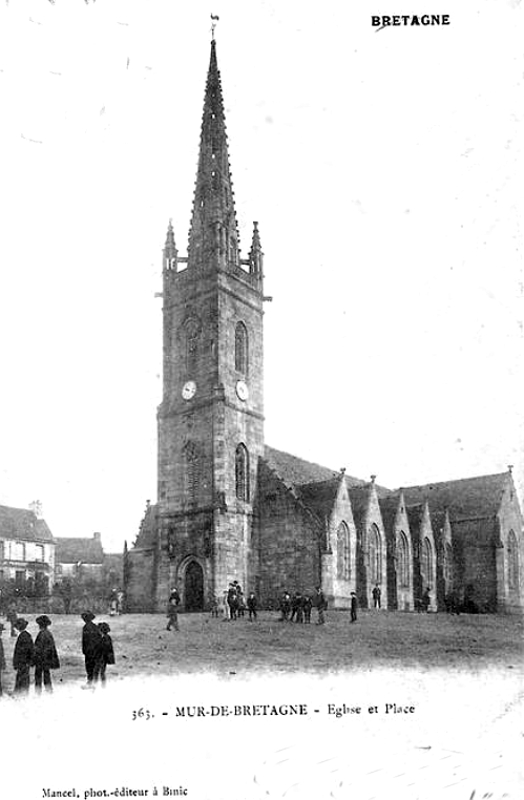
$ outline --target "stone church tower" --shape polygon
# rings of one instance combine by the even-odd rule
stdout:
[[[248,574],[257,570],[252,561],[253,500],[259,459],[263,454],[263,294],[262,255],[257,222],[254,227],[249,258],[241,260],[229,159],[221,81],[217,63],[216,45],[213,39],[206,86],[197,175],[187,257],[178,254],[171,222],[164,249],[163,278],[163,397],[158,412],[158,500],[156,524],[158,533],[156,604],[162,608],[170,587],[178,586],[186,610],[204,609],[213,595],[219,596],[233,578],[245,586]]]
[[[237,579],[245,591],[255,591],[262,607],[276,607],[284,592],[313,595],[320,586],[332,609],[347,609],[353,591],[363,609],[374,605],[377,588],[381,590],[381,609],[409,611],[420,608],[424,596],[429,596],[428,609],[521,613],[524,603],[524,543],[523,520],[512,476],[509,472],[393,489],[349,475],[344,468],[333,470],[270,447],[264,442],[263,376],[263,263],[258,227],[255,222],[248,258],[241,259],[230,169],[221,83],[213,39],[205,95],[198,166],[187,257],[179,255],[170,222],[163,254],[163,395],[158,411],[158,503],[148,505],[135,542],[124,558],[124,582],[127,611],[164,611],[170,588],[178,586],[184,611],[207,610],[213,597],[220,598],[230,582]]]

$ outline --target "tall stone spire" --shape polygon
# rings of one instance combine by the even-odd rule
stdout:
[[[234,204],[229,160],[224,108],[220,74],[217,63],[216,44],[214,38],[211,43],[211,53],[206,86],[204,106],[201,130],[200,149],[188,249],[188,268],[211,269],[232,269],[239,265],[239,239]]]

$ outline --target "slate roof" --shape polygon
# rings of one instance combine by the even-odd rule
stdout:
[[[296,487],[297,494],[300,499],[322,522],[331,515],[340,483],[340,476],[328,480],[301,485]]]
[[[361,486],[351,486],[349,489],[349,493],[355,524],[359,527],[363,522],[368,505],[370,488],[368,483]]]
[[[133,547],[138,548],[150,548],[156,545],[157,538],[157,526],[158,506],[155,504],[149,504],[145,512],[144,516],[140,525],[139,532],[135,541]]]
[[[407,505],[419,504],[428,499],[431,514],[435,511],[444,511],[448,507],[451,521],[459,519],[494,517],[498,512],[508,477],[508,473],[497,474],[409,487],[402,489]]]
[[[391,497],[389,498],[379,498],[379,505],[384,527],[387,532],[393,532],[394,524],[398,509],[399,501],[399,497]]]
[[[102,564],[104,559],[103,549],[100,540],[95,538],[59,537],[55,539],[56,545],[55,561],[59,564],[65,564],[82,562],[84,564]]]
[[[265,459],[269,467],[274,470],[285,483],[292,486],[298,486],[317,482],[328,481],[340,475],[340,470],[334,470],[299,458],[287,453],[265,446]],[[364,483],[355,478],[350,478],[350,482]]]
[[[410,530],[412,535],[419,535],[424,513],[424,504],[418,504],[416,505],[405,506]]]
[[[5,506],[0,506],[0,538],[7,539],[41,543],[46,542],[51,543],[55,541],[51,532],[44,520],[37,519],[33,511]]]

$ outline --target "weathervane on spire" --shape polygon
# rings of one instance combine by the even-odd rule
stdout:
[[[214,42],[215,38],[215,31],[216,25],[219,20],[219,16],[211,14],[211,21],[212,19],[211,27],[212,39]]]

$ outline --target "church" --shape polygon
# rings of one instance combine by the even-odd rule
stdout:
[[[371,480],[362,480],[269,447],[264,438],[264,351],[263,347],[264,263],[258,223],[254,221],[250,251],[241,258],[232,186],[220,72],[213,37],[205,94],[197,175],[187,255],[179,255],[171,222],[163,251],[163,395],[158,411],[158,502],[148,505],[134,545],[124,553],[124,584],[128,612],[164,611],[170,588],[178,587],[184,611],[204,611],[236,579],[247,593],[254,590],[262,607],[274,607],[284,591],[312,594],[320,585],[331,608],[348,608],[351,592],[356,592],[361,607],[371,607],[374,588],[380,588],[382,608],[406,611],[417,609],[423,594],[429,591],[430,611],[458,608],[477,613],[521,612],[523,601],[523,522],[511,472],[390,490]]]

